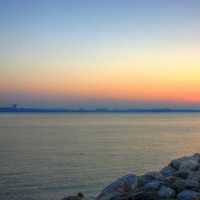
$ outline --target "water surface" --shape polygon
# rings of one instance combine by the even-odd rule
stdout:
[[[140,174],[148,170],[157,170],[174,158],[179,156],[196,152],[200,152],[200,113],[143,113],[139,114],[127,113],[97,113],[49,114],[0,114],[0,199],[5,200],[60,200],[63,196],[76,192],[81,191],[89,195],[94,195],[103,187],[116,177],[129,173],[135,173]]]

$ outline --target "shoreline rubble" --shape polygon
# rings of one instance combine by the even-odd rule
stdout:
[[[164,167],[159,171],[153,171],[145,173],[144,175],[138,176],[134,174],[129,174],[125,176],[121,177],[114,181],[99,193],[99,195],[93,200],[165,200],[163,199],[170,200],[174,199],[181,200],[200,200],[200,153],[197,153],[191,156],[186,156],[176,159],[172,160],[168,165]],[[64,200],[76,200],[78,199],[73,199],[69,196],[64,198]]]

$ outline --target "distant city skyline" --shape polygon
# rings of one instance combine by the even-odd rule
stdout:
[[[182,112],[195,113],[193,112],[199,113],[200,112],[200,108],[183,108],[179,107],[177,108],[165,107],[161,107],[159,108],[158,106],[154,107],[132,108],[131,107],[127,108],[99,108],[101,107],[93,108],[87,108],[79,107],[81,108],[76,108],[68,107],[70,108],[62,107],[57,108],[55,107],[47,107],[49,108],[41,107],[25,107],[19,106],[16,104],[12,104],[14,105],[4,107],[0,107],[0,113],[48,113],[66,113],[70,112],[81,113],[86,113],[90,112],[97,113],[173,113],[178,112],[178,113]]]
[[[0,6],[0,107],[8,106],[14,104],[27,107],[42,107],[99,108],[142,108],[161,107],[180,108],[184,107],[191,108],[200,108],[200,61],[199,57],[200,47],[200,11],[200,0],[171,0],[167,1],[153,0],[125,0],[121,1],[109,0],[98,1],[94,0],[13,0],[7,1],[1,0]]]

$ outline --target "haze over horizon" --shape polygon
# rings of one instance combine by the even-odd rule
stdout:
[[[200,11],[200,0],[174,0],[164,1],[154,0],[150,1],[146,0],[103,1],[85,0],[60,0],[56,1],[50,0],[16,0],[5,1],[1,0],[0,6],[0,107],[16,103],[21,106],[42,107],[66,107],[77,108],[81,107],[88,108],[102,107],[113,108],[169,107],[176,108],[200,108],[200,61],[199,57],[200,49]]]

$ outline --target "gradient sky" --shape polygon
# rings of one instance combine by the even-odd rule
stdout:
[[[200,106],[200,0],[170,0],[166,1],[160,0],[52,0],[0,0],[0,106],[16,103],[22,106],[40,106],[55,107],[59,106],[76,107],[114,107],[179,106]]]

